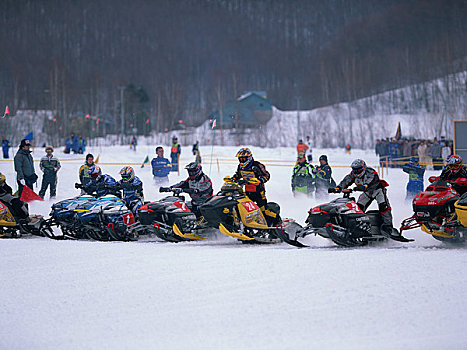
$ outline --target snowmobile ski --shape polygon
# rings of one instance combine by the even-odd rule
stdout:
[[[219,227],[220,232],[225,235],[233,237],[241,240],[245,240],[250,241],[256,239],[239,232],[231,232],[222,224],[220,224]]]
[[[289,238],[286,232],[284,232],[282,225],[277,225],[279,226],[271,230],[271,231],[273,234],[274,235],[286,243],[288,243],[290,245],[301,248],[308,247],[308,246],[304,244],[297,241],[298,240],[293,240]]]
[[[182,232],[175,223],[173,226],[173,230],[175,234],[176,235],[189,240],[202,240],[206,239],[206,238],[193,233],[182,233]]]

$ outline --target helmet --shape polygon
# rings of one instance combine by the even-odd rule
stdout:
[[[96,165],[91,165],[93,166],[89,167],[88,172],[89,176],[93,179],[98,179],[101,175],[102,174],[101,169],[100,167]]]
[[[52,153],[54,150],[52,146],[47,146],[45,149],[46,153],[49,149]]]
[[[326,155],[322,155],[319,157],[319,161],[321,161],[322,160],[327,162],[328,160],[327,156]]]
[[[355,159],[352,163],[351,165],[352,171],[352,173],[358,177],[362,175],[366,169],[366,164],[363,160],[359,159]]]
[[[135,176],[135,172],[133,168],[129,166],[125,166],[120,170],[120,174],[123,181],[126,182],[131,181]]]
[[[299,154],[298,152],[297,158],[300,159],[305,158],[305,153],[304,152],[300,152]]]
[[[447,161],[447,165],[450,170],[455,172],[459,171],[462,167],[463,162],[461,156],[457,155],[453,155],[449,157]]]
[[[237,157],[242,168],[248,168],[251,164],[253,161],[253,157],[251,152],[249,148],[242,148],[237,152],[236,157]]]
[[[419,159],[416,157],[411,157],[409,161],[411,164],[414,164],[419,162]]]
[[[3,185],[5,182],[6,178],[4,174],[2,173],[0,173],[0,185]]]
[[[202,168],[200,164],[196,162],[190,162],[185,168],[188,172],[190,179],[194,179],[202,173]]]

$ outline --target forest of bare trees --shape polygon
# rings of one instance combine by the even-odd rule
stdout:
[[[125,129],[137,128],[139,133],[148,132],[147,121],[151,130],[173,129],[181,119],[188,125],[198,125],[221,104],[248,90],[264,90],[273,104],[281,109],[295,109],[299,100],[301,109],[308,109],[360,98],[411,84],[425,81],[467,69],[467,1],[463,0],[325,0],[150,0],[2,0],[0,4],[0,43],[3,54],[0,63],[0,100],[2,105],[9,105],[11,111],[45,109],[54,111],[60,132],[64,134],[82,125],[72,121],[75,115],[111,115],[119,132],[121,114],[125,117]]]

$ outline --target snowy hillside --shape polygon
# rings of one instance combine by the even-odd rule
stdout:
[[[220,236],[209,241],[172,244],[144,239],[136,242],[54,241],[39,237],[0,241],[0,292],[2,296],[0,339],[0,349],[310,349],[466,349],[467,281],[464,276],[467,257],[465,248],[444,245],[418,229],[406,233],[414,242],[405,244],[393,241],[381,245],[355,249],[340,248],[325,239],[312,236],[305,239],[310,248],[298,249],[285,244],[269,245],[243,245],[230,237]],[[318,203],[315,199],[293,198],[290,189],[290,176],[296,152],[293,147],[273,148],[251,147],[255,158],[264,162],[272,176],[266,186],[268,199],[280,203],[283,217],[293,217],[302,225],[309,209]],[[134,153],[126,147],[97,147],[89,151],[99,156],[103,171],[117,177],[122,165],[133,163],[137,174],[143,181],[146,201],[162,198],[152,183],[150,168],[138,166],[146,155],[154,156],[154,146],[142,146]],[[219,190],[223,176],[233,174],[237,163],[234,157],[237,147],[202,146],[203,167],[213,180],[215,191]],[[411,205],[404,201],[407,176],[399,169],[389,169],[383,176],[391,184],[388,189],[396,227],[411,214]],[[371,167],[378,164],[373,152],[356,150],[349,156],[339,149],[313,149],[315,158],[326,152],[337,182],[348,172],[351,161],[357,157],[364,158]],[[82,157],[57,153],[62,162],[58,184],[58,200],[76,195],[73,183],[78,180],[77,173]],[[30,204],[30,211],[48,216],[52,202],[48,200]],[[15,184],[12,162],[0,161],[1,172],[6,174],[8,183]],[[194,159],[186,146],[181,155],[182,166]],[[185,177],[182,170],[181,175],[171,174],[171,184]],[[43,150],[35,149],[34,158],[40,159]],[[436,172],[428,170],[425,179]]]

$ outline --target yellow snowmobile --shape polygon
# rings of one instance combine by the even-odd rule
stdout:
[[[298,247],[306,246],[289,237],[285,229],[298,230],[299,226],[292,219],[280,220],[280,209],[279,205],[273,202],[269,202],[266,209],[277,213],[277,222],[273,225],[269,226],[260,208],[250,199],[245,194],[243,190],[243,186],[249,183],[245,180],[235,181],[230,177],[225,177],[223,186],[219,192],[200,207],[201,214],[207,222],[209,226],[219,229],[222,234],[236,238],[244,242],[271,243],[276,243],[282,241]]]
[[[0,238],[19,238],[25,234],[29,234],[41,236],[47,236],[52,235],[52,229],[45,219],[40,215],[26,215],[24,219],[15,218],[6,202],[0,201]],[[23,210],[27,211],[27,205],[23,201]],[[12,200],[17,199],[15,200],[20,200],[10,194]],[[2,201],[6,195],[3,195]]]

